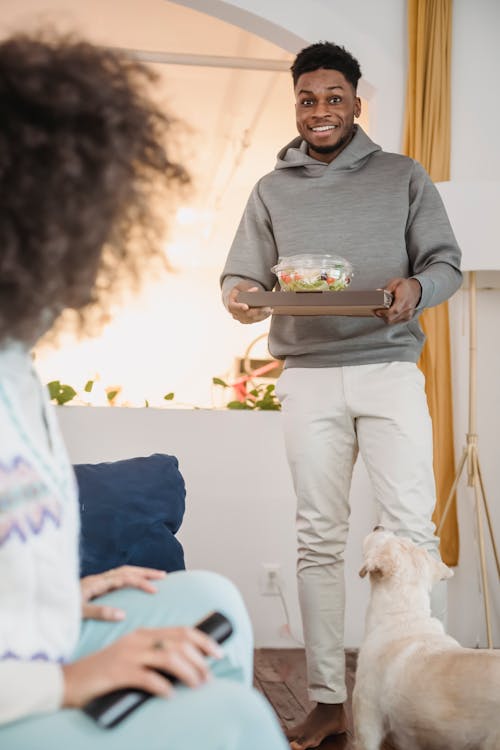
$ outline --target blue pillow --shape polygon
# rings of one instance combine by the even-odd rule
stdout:
[[[162,454],[154,454],[148,457],[139,457],[112,462],[93,464],[76,464],[74,468],[78,482],[81,514],[81,529],[80,552],[82,576],[101,572],[125,564],[153,567],[169,572],[185,568],[183,548],[174,535],[180,527],[185,509],[185,486],[176,457]]]

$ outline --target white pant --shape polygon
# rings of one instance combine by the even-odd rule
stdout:
[[[364,460],[374,489],[379,523],[398,534],[407,536],[436,555],[439,544],[431,518],[435,503],[435,484],[432,462],[432,430],[424,387],[424,377],[415,364],[405,361],[333,368],[291,368],[283,370],[275,390],[282,403],[286,449],[297,498],[298,570],[298,588],[305,637],[310,700],[326,703],[340,703],[346,700],[344,648],[344,605],[345,601],[343,561],[350,513],[349,494],[353,468],[359,450]]]

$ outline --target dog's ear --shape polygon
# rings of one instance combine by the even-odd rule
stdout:
[[[439,560],[433,559],[434,566],[434,578],[436,582],[441,580],[445,580],[451,578],[454,574],[453,570],[452,570],[445,564]]]
[[[359,573],[360,577],[365,577],[369,573],[371,577],[380,578],[384,578],[388,577],[394,573],[396,569],[396,561],[394,557],[394,552],[390,544],[384,543],[376,546],[370,550],[365,551],[365,562]]]

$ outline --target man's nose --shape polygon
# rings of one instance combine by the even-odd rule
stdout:
[[[329,110],[328,103],[326,102],[317,102],[315,106],[313,114],[317,117],[323,117],[329,115]]]

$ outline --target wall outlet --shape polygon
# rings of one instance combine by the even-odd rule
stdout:
[[[263,563],[260,578],[260,593],[265,596],[280,596],[280,587],[282,587],[281,570],[281,564],[277,563]]]

